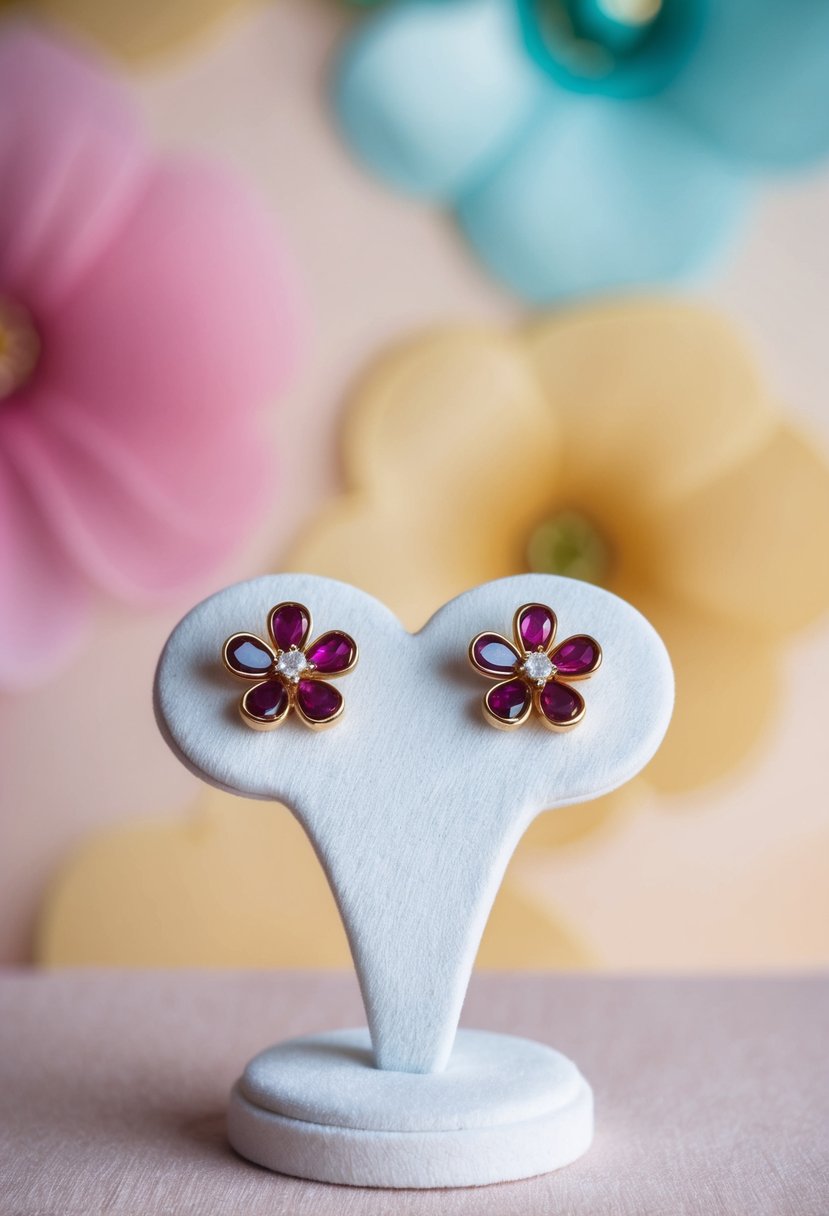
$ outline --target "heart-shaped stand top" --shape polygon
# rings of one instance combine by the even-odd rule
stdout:
[[[414,1073],[441,1070],[448,1059],[479,939],[509,858],[530,821],[540,812],[603,795],[632,778],[654,754],[667,728],[673,701],[673,677],[666,649],[649,623],[626,602],[593,585],[553,576],[525,575],[489,583],[463,594],[440,609],[419,633],[411,636],[384,605],[353,586],[310,575],[285,573],[231,586],[199,604],[176,627],[163,652],[156,679],[156,714],[169,743],[191,769],[209,782],[233,793],[282,802],[294,812],[308,833],[333,889],[345,925],[364,999],[377,1066]],[[356,669],[337,683],[346,703],[343,717],[324,734],[310,732],[294,714],[272,734],[253,731],[240,718],[237,705],[244,686],[225,671],[220,658],[224,639],[244,630],[266,639],[266,614],[280,601],[300,601],[313,612],[315,634],[342,629],[357,639],[361,657]],[[471,638],[488,629],[509,637],[515,609],[527,602],[550,604],[559,619],[558,639],[585,633],[599,640],[605,657],[599,671],[579,687],[588,707],[583,721],[566,734],[551,734],[534,718],[509,733],[492,729],[481,713],[482,697],[491,684],[471,669],[466,652]]]

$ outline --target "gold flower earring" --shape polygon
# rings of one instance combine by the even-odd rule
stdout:
[[[499,634],[487,632],[477,635],[469,645],[469,658],[474,668],[482,675],[498,681],[483,698],[483,709],[486,720],[499,729],[509,730],[526,723],[534,706],[542,725],[553,731],[561,732],[572,728],[582,720],[586,711],[585,703],[579,692],[569,686],[570,682],[586,679],[597,671],[602,661],[602,651],[597,641],[587,635],[575,635],[555,646],[557,623],[555,613],[546,605],[532,603],[521,606],[514,615],[513,624],[514,643]]]
[[[222,646],[222,660],[227,670],[236,677],[255,682],[241,697],[239,709],[243,721],[253,729],[265,731],[274,729],[285,721],[292,708],[309,728],[319,730],[331,725],[342,716],[344,705],[342,694],[322,677],[340,677],[353,670],[358,660],[357,643],[347,634],[338,630],[326,632],[308,645],[313,622],[310,610],[300,603],[282,602],[271,609],[267,617],[268,642],[250,633],[235,633]]]

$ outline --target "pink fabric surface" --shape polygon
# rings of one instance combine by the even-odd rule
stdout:
[[[69,971],[45,974],[7,971],[0,983],[0,1208],[5,1216],[96,1213],[275,1216],[325,1215],[522,1216],[824,1216],[829,1209],[829,1106],[825,1038],[829,1014],[829,979],[661,979],[477,975],[470,991],[464,1023],[539,1038],[572,1055],[595,1088],[597,1118],[596,1144],[586,1157],[562,1171],[532,1180],[465,1191],[394,1192],[335,1187],[274,1175],[236,1158],[224,1139],[223,1114],[230,1085],[249,1057],[268,1043],[290,1035],[363,1022],[354,978],[336,974]]]

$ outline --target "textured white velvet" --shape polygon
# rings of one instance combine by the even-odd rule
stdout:
[[[516,1122],[550,1111],[552,1091],[559,1106],[567,1105],[585,1085],[575,1066],[558,1052],[527,1039],[477,1030],[460,1030],[447,1067],[440,1072],[418,1074],[377,1070],[373,1065],[369,1034],[361,1028],[296,1038],[267,1049],[249,1062],[241,1082],[241,1091],[247,1099],[280,1114],[301,1120],[364,1130],[394,1131],[453,1130]]]
[[[344,1031],[338,1038],[282,1044],[254,1058],[230,1098],[229,1137],[240,1154],[278,1171],[322,1181],[402,1188],[470,1185],[528,1177],[570,1162],[586,1150],[592,1138],[592,1092],[570,1061],[541,1045],[467,1032],[456,1041],[457,1022],[483,927],[512,850],[534,814],[606,793],[630,778],[652,757],[667,727],[673,700],[672,671],[663,645],[649,624],[625,602],[588,584],[536,574],[484,585],[450,602],[414,637],[375,599],[342,583],[305,575],[279,575],[231,587],[197,606],[176,628],[163,653],[156,680],[156,713],[169,742],[192,769],[224,790],[285,802],[307,830],[333,887],[351,945],[372,1036]],[[316,632],[340,627],[356,637],[362,654],[358,668],[342,681],[346,716],[324,735],[311,733],[294,716],[274,733],[253,732],[236,710],[243,685],[225,672],[218,660],[224,638],[242,630],[264,635],[268,609],[281,600],[301,600],[313,611]],[[568,734],[551,735],[535,718],[509,734],[495,731],[481,716],[481,701],[489,683],[471,669],[466,655],[471,637],[486,629],[509,635],[515,609],[529,600],[550,603],[559,617],[559,637],[588,632],[603,645],[604,665],[584,687],[587,717]]]
[[[670,663],[659,637],[639,613],[610,593],[584,583],[543,575],[520,576],[480,586],[446,605],[414,637],[373,597],[337,581],[301,574],[283,574],[232,586],[198,605],[175,629],[162,655],[156,682],[156,710],[169,741],[195,771],[223,789],[286,803],[304,824],[329,877],[344,920],[362,989],[377,1063],[382,1068],[425,1073],[445,1066],[482,929],[507,863],[522,832],[539,811],[604,794],[634,776],[655,752],[668,724],[674,695]],[[242,684],[224,672],[218,656],[226,636],[242,629],[264,634],[267,609],[284,598],[303,601],[314,613],[315,632],[341,627],[356,637],[362,654],[357,669],[338,683],[347,702],[344,718],[325,734],[311,733],[294,719],[270,734],[250,731],[236,712]],[[601,671],[580,686],[587,703],[586,719],[568,734],[552,735],[533,720],[509,735],[493,729],[482,720],[479,703],[489,683],[471,670],[466,657],[469,639],[486,628],[508,634],[516,606],[532,599],[551,604],[559,616],[559,638],[585,631],[604,646]]]
[[[592,1091],[572,1063],[549,1047],[523,1039],[479,1031],[459,1030],[446,1070],[423,1075],[374,1069],[368,1032],[359,1029],[307,1037],[277,1045],[252,1059],[231,1097],[228,1125],[230,1142],[245,1157],[282,1173],[322,1181],[374,1187],[415,1188],[478,1185],[533,1176],[570,1163],[590,1146],[593,1127]]]

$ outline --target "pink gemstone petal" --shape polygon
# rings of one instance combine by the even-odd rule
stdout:
[[[518,637],[527,651],[534,651],[540,648],[545,651],[554,638],[557,624],[554,612],[547,606],[540,604],[530,604],[523,608],[517,620],[517,627]]]
[[[583,699],[576,690],[552,680],[547,683],[538,695],[539,706],[546,719],[551,723],[560,727],[572,725],[578,720],[584,711],[585,705]]]
[[[223,647],[223,657],[228,668],[235,674],[249,678],[261,678],[268,673],[275,661],[275,656],[269,646],[256,636],[241,632],[228,639]]]
[[[303,716],[312,723],[323,723],[330,720],[336,715],[343,705],[343,698],[340,692],[332,685],[320,680],[302,680],[298,684],[296,694],[297,704]]]
[[[272,609],[269,619],[269,629],[277,647],[281,650],[289,650],[292,646],[302,648],[310,631],[311,619],[310,612],[303,605],[296,603],[283,603]]]
[[[474,641],[470,649],[470,656],[475,666],[485,674],[501,677],[513,673],[520,656],[512,644],[500,635],[492,633],[480,634]]]
[[[275,724],[285,717],[289,708],[289,696],[284,686],[279,681],[269,680],[250,688],[244,695],[242,699],[242,706],[245,713],[249,716],[264,723]]]
[[[529,688],[522,680],[516,679],[498,684],[491,688],[485,698],[485,705],[491,714],[504,723],[515,723],[525,716],[529,708],[531,700],[531,693]]]
[[[319,671],[326,674],[335,674],[346,670],[354,661],[357,651],[356,645],[350,635],[337,631],[330,631],[313,642],[306,652],[306,658]]]
[[[595,640],[586,635],[579,635],[566,639],[551,656],[551,660],[561,676],[572,678],[583,677],[593,673],[599,665],[601,658],[601,650]]]

